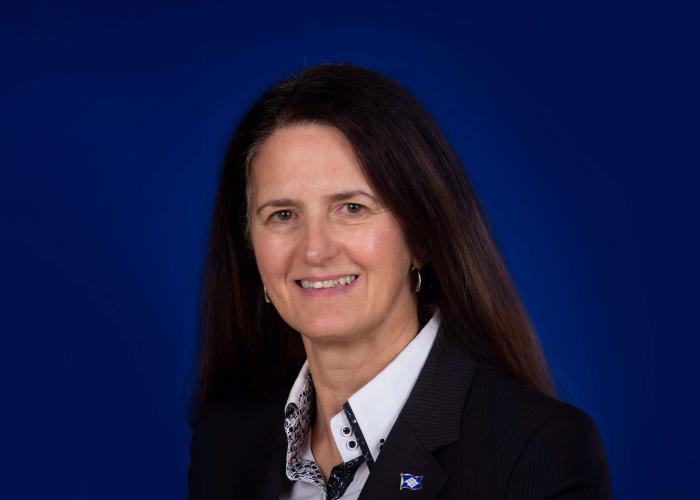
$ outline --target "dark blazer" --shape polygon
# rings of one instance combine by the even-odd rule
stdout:
[[[361,493],[360,500],[387,499],[611,499],[611,487],[605,451],[597,429],[589,416],[575,407],[543,395],[525,385],[514,382],[497,370],[482,366],[453,346],[439,331],[434,345],[407,401],[388,436]],[[284,407],[291,385],[263,401],[238,401],[211,405],[194,427],[189,474],[189,498],[195,500],[234,499],[276,499],[291,484],[285,475],[286,437],[283,430]],[[422,490],[400,489],[400,473],[423,475]]]

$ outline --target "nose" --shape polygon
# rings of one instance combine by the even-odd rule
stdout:
[[[312,266],[322,266],[333,258],[338,253],[338,241],[329,222],[323,217],[318,217],[311,220],[307,219],[302,235],[302,242],[301,246],[302,259],[308,264]]]

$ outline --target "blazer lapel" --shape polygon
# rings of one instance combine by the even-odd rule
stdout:
[[[391,430],[366,482],[359,499],[366,500],[378,498],[389,499],[413,498],[430,499],[437,497],[448,478],[444,469],[432,455],[434,450],[459,440],[462,412],[477,364],[457,346],[453,343],[439,330],[430,353],[408,399]],[[400,489],[402,472],[423,477],[421,488],[417,490]]]
[[[286,476],[286,456],[287,444],[286,435],[282,429],[281,435],[279,432],[277,437],[270,448],[269,459],[266,463],[266,467],[264,485],[264,492],[261,498],[273,500],[278,500],[282,492],[287,488],[290,481]],[[283,429],[282,420],[277,428]]]
[[[393,427],[381,452],[370,473],[358,499],[363,500],[380,498],[384,499],[407,498],[433,499],[438,495],[447,479],[447,475],[445,471],[423,444],[406,419],[400,415]],[[400,489],[402,472],[423,477],[421,489],[412,491],[405,489]]]

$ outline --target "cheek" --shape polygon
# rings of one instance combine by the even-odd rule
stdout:
[[[289,245],[282,242],[280,238],[267,234],[252,235],[252,240],[256,262],[261,276],[267,281],[275,278],[284,273],[287,257],[285,253],[289,249]]]
[[[402,233],[395,225],[388,223],[377,228],[373,231],[365,235],[357,241],[356,254],[364,256],[365,261],[370,260],[374,267],[381,269],[388,273],[392,273],[401,274],[404,267],[408,268],[410,260],[410,253]]]

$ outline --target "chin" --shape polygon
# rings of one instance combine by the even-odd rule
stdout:
[[[315,318],[309,321],[305,321],[300,324],[298,330],[305,336],[311,339],[316,339],[320,340],[326,338],[330,339],[335,338],[352,337],[354,333],[358,331],[359,325],[354,321],[348,321],[347,319],[334,317],[335,318]]]

